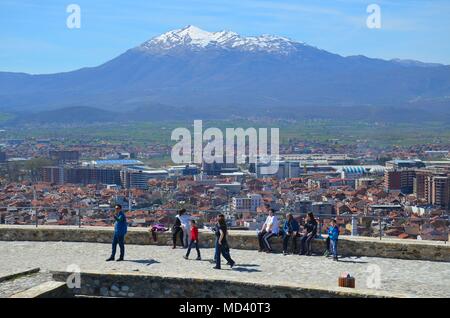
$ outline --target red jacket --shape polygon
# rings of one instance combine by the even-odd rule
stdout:
[[[192,226],[191,229],[191,240],[194,241],[198,241],[198,228],[196,226]]]

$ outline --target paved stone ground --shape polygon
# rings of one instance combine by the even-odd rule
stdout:
[[[223,263],[221,271],[212,269],[213,249],[201,249],[203,261],[195,261],[195,249],[191,255],[191,260],[183,260],[185,250],[180,248],[173,250],[167,246],[127,245],[126,262],[104,262],[110,253],[110,245],[97,243],[55,242],[12,242],[0,241],[0,275],[39,266],[42,271],[55,270],[66,270],[68,265],[77,264],[81,270],[128,272],[136,272],[201,278],[201,277],[273,284],[291,283],[325,288],[337,286],[337,278],[344,270],[356,277],[356,289],[368,289],[367,280],[371,277],[370,270],[378,265],[381,275],[381,290],[404,294],[416,297],[450,297],[450,263],[425,261],[361,257],[342,258],[338,263],[320,256],[305,256],[258,253],[257,251],[239,250],[231,250],[231,254],[237,264],[232,270]]]
[[[0,298],[6,298],[12,296],[12,295],[26,290],[30,288],[38,285],[47,281],[52,280],[51,275],[48,271],[43,271],[45,272],[41,272],[28,275],[9,280],[0,283]]]

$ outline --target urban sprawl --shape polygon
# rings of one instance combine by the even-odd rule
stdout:
[[[147,159],[157,156],[170,156],[170,147],[157,144],[146,147],[130,147],[105,143],[94,145],[89,144],[66,147],[54,143],[51,139],[39,140],[2,140],[0,155],[1,170],[0,224],[68,225],[81,226],[111,226],[115,220],[111,217],[111,207],[120,203],[125,209],[131,227],[149,227],[158,224],[168,227],[173,224],[177,209],[185,208],[201,227],[210,227],[218,214],[224,214],[230,228],[258,230],[265,221],[268,207],[275,209],[282,219],[289,212],[303,224],[306,213],[313,212],[324,232],[331,218],[337,220],[341,234],[447,241],[449,236],[450,186],[450,159],[448,149],[422,146],[406,148],[393,148],[386,152],[349,146],[340,148],[340,153],[331,153],[336,140],[325,144],[293,142],[281,146],[278,161],[279,169],[274,175],[262,175],[260,170],[264,163],[228,164],[224,163],[148,166]]]

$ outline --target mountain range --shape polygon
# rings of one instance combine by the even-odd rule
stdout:
[[[344,57],[288,38],[269,35],[245,37],[231,31],[207,32],[191,25],[155,37],[99,66],[61,73],[41,75],[33,75],[22,73],[0,72],[0,112],[18,114],[19,118],[29,120],[54,120],[73,121],[78,119],[100,121],[115,117],[120,113],[130,120],[153,120],[191,118],[221,118],[235,116],[300,118],[305,117],[337,117],[363,119],[367,117],[378,120],[436,118],[450,120],[450,66],[407,60],[386,60],[357,56]],[[67,116],[67,109],[74,116]]]

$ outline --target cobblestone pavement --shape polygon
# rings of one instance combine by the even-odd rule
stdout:
[[[126,245],[126,262],[104,262],[110,253],[110,245],[97,243],[55,242],[12,242],[0,241],[0,275],[39,266],[42,271],[55,270],[66,270],[68,265],[77,264],[81,270],[129,272],[135,272],[203,278],[214,278],[241,281],[276,284],[286,283],[322,287],[320,288],[336,287],[338,277],[344,270],[356,277],[356,288],[361,289],[375,288],[378,269],[381,277],[379,289],[419,297],[450,297],[450,263],[440,262],[361,257],[342,258],[338,263],[321,256],[306,256],[258,253],[257,251],[239,250],[232,249],[231,254],[237,265],[232,270],[223,263],[221,271],[212,269],[213,249],[201,249],[203,261],[194,260],[196,256],[195,250],[192,251],[190,260],[183,260],[185,250],[180,248],[173,250],[167,246]]]
[[[48,271],[46,272],[41,272],[28,275],[9,280],[0,283],[0,298],[6,298],[11,296],[14,294],[21,292],[45,282],[51,280],[51,275]]]

